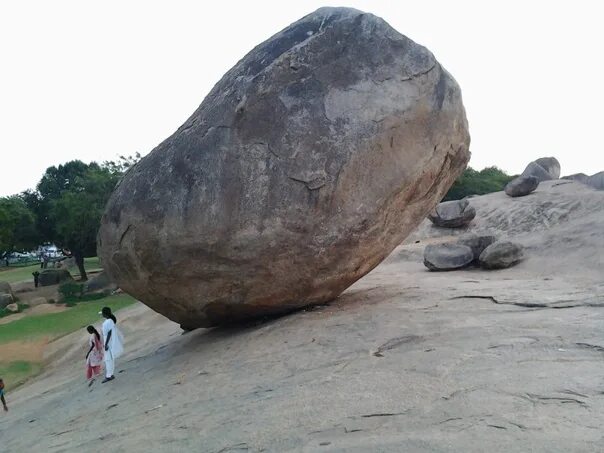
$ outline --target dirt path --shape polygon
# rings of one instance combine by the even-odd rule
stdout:
[[[64,311],[69,308],[65,306],[60,304],[41,304],[35,306],[20,313],[13,314],[0,319],[0,325],[7,324],[13,322],[26,316],[46,314],[53,313],[58,313]]]

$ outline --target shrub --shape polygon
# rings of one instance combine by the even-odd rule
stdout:
[[[63,284],[59,288],[59,292],[62,296],[65,301],[68,302],[75,299],[79,299],[82,297],[84,290],[84,285],[80,283],[74,282],[68,282]]]
[[[515,177],[508,175],[497,167],[488,167],[480,171],[476,171],[469,166],[452,186],[449,191],[444,197],[443,201],[456,200],[473,195],[482,195],[503,190],[506,184]]]

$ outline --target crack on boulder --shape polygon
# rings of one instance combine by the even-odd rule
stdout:
[[[523,302],[506,302],[497,300],[494,296],[478,295],[464,295],[450,298],[449,300],[464,299],[481,299],[488,300],[498,305],[513,305],[522,307],[526,308],[543,309],[563,309],[579,307],[600,307],[604,306],[604,304],[598,303],[580,303],[568,305],[555,306],[551,305],[537,303]],[[571,300],[559,301],[562,302],[571,302]]]
[[[401,412],[399,413],[380,413],[366,414],[359,416],[362,418],[367,418],[382,417],[386,417],[397,416],[406,414],[406,412]]]
[[[507,430],[507,428],[503,426],[499,425],[487,424],[486,426],[498,429]]]
[[[291,180],[305,184],[306,188],[311,191],[319,189],[325,185],[327,181],[325,177],[321,176],[310,180],[307,180],[292,176],[288,175]]]
[[[123,241],[125,237],[130,230],[132,226],[132,224],[129,224],[128,226],[122,234],[119,241],[119,246],[121,247]]]
[[[604,347],[599,345],[590,344],[590,343],[577,342],[576,345],[582,348],[591,349],[595,350],[599,352],[604,352]]]
[[[396,348],[404,344],[412,343],[416,343],[421,341],[424,339],[420,336],[414,335],[408,335],[406,336],[396,337],[389,340],[385,343],[378,347],[378,348],[373,354],[374,356],[379,357],[383,357],[383,352],[389,350]]]
[[[564,397],[546,396],[535,394],[530,393],[526,393],[527,398],[534,403],[539,402],[543,402],[543,404],[548,404],[548,402],[564,404],[577,404],[584,407],[589,406],[585,402],[578,399],[568,397]]]

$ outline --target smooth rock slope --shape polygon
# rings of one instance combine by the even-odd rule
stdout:
[[[172,135],[128,172],[110,199],[99,234],[99,253],[107,273],[119,286],[155,310],[187,328],[227,324],[247,318],[282,313],[299,307],[328,302],[382,261],[432,210],[469,161],[469,134],[459,87],[428,50],[403,36],[378,17],[348,8],[322,8],[293,24],[252,50],[219,81],[194,114]]]

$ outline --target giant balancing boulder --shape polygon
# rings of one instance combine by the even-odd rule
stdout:
[[[465,167],[469,159],[469,134],[459,86],[427,49],[404,37],[377,16],[346,8],[322,8],[296,22],[252,50],[220,80],[200,106],[182,126],[127,173],[109,200],[99,234],[99,253],[110,278],[124,290],[186,329],[232,323],[251,318],[278,314],[331,300],[377,265],[427,216]]]

